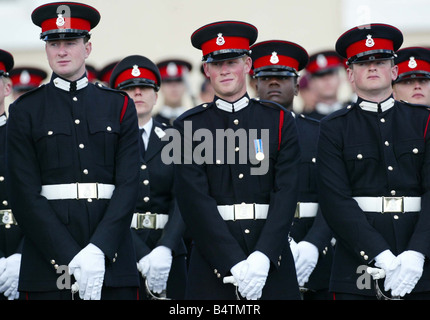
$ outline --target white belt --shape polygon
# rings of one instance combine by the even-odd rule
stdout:
[[[45,197],[49,200],[74,199],[110,199],[116,186],[110,184],[92,183],[71,183],[69,184],[62,184],[44,185],[42,186],[41,195]]]
[[[268,214],[269,204],[253,204],[255,203],[250,204],[242,203],[243,204],[227,205],[221,205],[217,206],[219,212],[221,216],[224,220],[231,220],[236,221],[234,220],[255,219],[266,219]]]
[[[378,212],[382,213],[389,212],[397,213],[412,212],[417,212],[421,211],[421,197],[354,197],[360,208],[365,212]]]
[[[294,218],[309,218],[314,217],[317,215],[318,207],[319,209],[319,204],[315,202],[298,202],[297,205]]]
[[[149,213],[134,213],[133,216],[131,224],[131,228],[138,229],[163,229],[167,223],[168,221],[169,215],[165,214],[159,214],[151,213],[147,212]]]

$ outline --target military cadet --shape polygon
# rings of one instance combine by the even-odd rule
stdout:
[[[184,100],[187,93],[189,93],[192,100],[195,106],[195,100],[193,95],[190,90],[188,81],[188,75],[192,68],[191,62],[181,59],[167,59],[157,63],[157,67],[159,68],[163,85],[160,90],[163,100],[162,104],[159,109],[154,115],[154,119],[159,122],[166,125],[171,126],[177,117],[189,108],[184,105]]]
[[[40,86],[47,76],[47,73],[43,70],[39,68],[33,67],[17,67],[19,68],[14,68],[9,72],[11,81],[12,81],[13,91],[12,95],[14,100],[15,100],[24,93]]]
[[[50,67],[53,71],[50,82],[22,96],[11,105],[7,134],[7,157],[11,206],[24,235],[19,290],[25,299],[72,299],[71,289],[79,288],[79,298],[96,300],[103,299],[136,299],[139,281],[130,227],[131,220],[136,202],[139,175],[138,130],[136,110],[133,101],[124,93],[90,83],[86,76],[85,61],[91,52],[90,32],[99,22],[101,16],[95,8],[81,3],[60,2],[43,5],[35,9],[31,16],[34,24],[41,27],[41,39],[45,41],[45,49]],[[62,282],[57,279],[68,271],[75,278]]]
[[[152,118],[152,110],[157,101],[161,80],[160,74],[156,65],[146,57],[138,55],[132,55],[123,59],[113,70],[110,80],[110,86],[117,89],[126,91],[135,102],[138,118],[139,127],[142,134],[141,140],[140,173],[139,193],[135,211],[132,222],[132,229],[138,267],[142,275],[139,299],[146,299],[148,293],[152,298],[152,291],[155,297],[165,291],[168,297],[177,300],[184,299],[186,279],[186,249],[182,237],[185,227],[173,194],[174,164],[166,165],[162,159],[161,152],[167,142],[160,139],[165,135],[164,126]],[[145,278],[150,292],[145,291]]]
[[[294,264],[287,236],[291,226],[296,205],[300,154],[296,126],[291,112],[276,105],[267,106],[249,98],[247,91],[247,77],[252,65],[249,48],[256,40],[258,32],[255,26],[241,21],[220,21],[208,24],[196,30],[191,37],[192,45],[203,52],[204,69],[215,90],[215,97],[211,103],[199,105],[187,111],[175,121],[174,126],[183,136],[183,145],[193,142],[192,149],[184,154],[181,163],[176,166],[176,185],[177,199],[181,213],[195,243],[191,254],[186,295],[187,299],[235,299],[235,292],[248,299],[300,299]],[[204,159],[195,135],[206,137],[208,141],[204,148]],[[237,285],[236,290],[230,282]]]
[[[14,64],[14,57],[8,52],[0,49],[0,137],[1,141],[0,146],[0,195],[1,199],[0,206],[0,294],[0,300],[13,300],[19,298],[18,286],[19,274],[23,236],[22,232],[15,219],[10,208],[6,179],[7,176],[6,171],[5,153],[6,145],[6,128],[7,118],[5,112],[5,98],[11,94],[12,90],[12,85],[9,76]]]
[[[391,82],[397,78],[397,67],[392,59],[404,40],[402,32],[395,27],[387,24],[373,23],[352,28],[340,36],[336,43],[336,51],[348,60],[348,78],[353,84],[358,97],[357,102],[322,119],[320,125],[317,166],[319,199],[322,212],[335,235],[336,245],[330,288],[336,299],[377,299],[374,283],[365,273],[368,266],[384,269],[386,277],[381,281],[381,295],[407,299],[430,298],[430,272],[428,264],[424,264],[425,258],[429,256],[430,226],[429,212],[430,171],[430,133],[428,129],[430,114],[426,107],[398,102],[393,99]]]
[[[423,47],[407,47],[397,51],[397,56],[394,60],[399,69],[397,78],[393,83],[393,95],[396,100],[402,100],[410,103],[430,106],[430,50]]]
[[[302,289],[304,299],[328,299],[328,287],[333,250],[330,244],[332,237],[332,233],[324,219],[318,207],[318,194],[316,186],[316,159],[319,121],[301,114],[295,116],[301,150],[299,193],[297,208],[293,226],[290,233],[291,237],[291,247],[295,261],[298,282]],[[270,100],[278,103],[293,112],[293,102],[299,91],[298,78],[298,72],[304,69],[309,59],[307,51],[296,43],[279,40],[272,40],[254,44],[251,48],[257,92],[261,101]]]
[[[320,119],[325,116],[343,107],[342,103],[339,101],[338,96],[341,80],[340,71],[343,66],[343,60],[335,51],[329,50],[328,50],[315,53],[310,56],[308,65],[306,67],[306,71],[310,76],[310,84],[315,95],[316,102],[314,108],[314,110],[307,114],[307,115],[316,119]]]

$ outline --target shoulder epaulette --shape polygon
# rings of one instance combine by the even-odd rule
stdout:
[[[324,119],[328,119],[328,120],[340,117],[345,115],[348,114],[351,110],[355,108],[355,104],[351,104],[339,110],[333,112],[324,117]]]
[[[18,97],[15,101],[16,102],[24,98],[33,94],[41,89],[47,85],[43,84],[42,85],[38,86],[40,87],[34,88],[24,93]]]
[[[99,82],[97,82],[93,85],[96,85],[94,86],[100,89],[109,91],[118,93],[124,95],[129,95],[124,91],[122,91],[117,89],[111,88]]]
[[[402,103],[408,106],[409,107],[426,108],[424,109],[430,110],[430,106],[428,105],[420,104],[416,104],[410,103],[406,101],[402,100],[398,100],[398,102]]]
[[[301,113],[297,115],[297,118],[305,119],[305,120],[316,123],[318,123],[321,121],[318,119],[316,119],[312,117],[305,115],[302,113]]]
[[[204,103],[200,105],[199,105],[187,110],[178,117],[177,120],[180,120],[185,119],[196,114],[203,112],[209,109],[214,104],[210,103]]]

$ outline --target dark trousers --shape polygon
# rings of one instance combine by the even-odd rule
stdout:
[[[70,290],[57,290],[59,291],[37,292],[20,292],[19,300],[81,300],[79,297],[79,293],[75,293],[72,299],[72,295]],[[119,288],[103,287],[102,289],[101,300],[138,300],[138,288],[131,287]]]

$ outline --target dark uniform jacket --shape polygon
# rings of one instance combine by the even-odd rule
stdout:
[[[138,141],[138,128],[136,110],[133,102],[126,94],[89,83],[81,87],[66,81],[53,74],[51,82],[38,88],[23,96],[10,106],[10,115],[8,125],[7,154],[11,206],[25,235],[22,257],[19,291],[48,291],[57,289],[56,279],[61,276],[55,272],[58,266],[67,265],[80,250],[91,242],[104,252],[106,259],[105,285],[113,287],[138,286],[138,277],[130,224],[136,201],[139,174]],[[111,199],[91,199],[48,200],[40,194],[42,185],[77,183],[76,182],[115,184],[115,189]]]
[[[195,244],[191,254],[187,288],[187,298],[192,299],[235,299],[234,290],[231,284],[223,284],[223,278],[229,275],[232,267],[249,256],[254,251],[261,251],[269,258],[271,267],[263,292],[262,299],[295,299],[300,298],[293,260],[288,242],[288,235],[292,222],[297,200],[298,173],[300,156],[296,126],[292,114],[288,111],[282,111],[277,107],[264,105],[257,101],[249,99],[247,95],[233,105],[216,97],[212,103],[201,105],[187,111],[173,123],[182,135],[184,150],[182,164],[176,166],[176,187],[177,199],[181,213]],[[269,204],[268,219],[224,221],[218,210],[217,205],[243,204]],[[262,167],[263,163],[252,164],[250,158],[256,156],[253,141],[248,141],[251,129],[258,133],[258,140],[262,137],[263,128],[269,131],[268,145],[263,141],[264,161],[268,161],[268,171],[264,174],[252,174],[251,168]],[[244,142],[237,138],[233,143],[217,141],[217,129],[223,134],[227,129],[236,133],[241,129],[248,134]],[[213,143],[207,142],[210,147],[204,152],[200,149],[203,131],[198,129],[209,130]],[[205,156],[212,152],[210,159],[201,163],[200,155]],[[233,153],[234,163],[227,163],[227,157]],[[241,153],[245,152],[245,160],[239,160]],[[187,146],[192,143],[192,151],[187,151]]]
[[[307,241],[313,244],[318,248],[319,254],[318,262],[308,281],[304,287],[315,291],[323,289],[328,289],[333,255],[333,249],[330,243],[333,235],[324,218],[319,207],[316,217],[295,217],[294,221],[290,234],[297,243],[301,241]],[[298,131],[301,151],[301,158],[299,176],[299,191],[298,202],[309,203],[307,202],[318,203],[317,176],[316,170],[317,154],[317,146],[319,131],[319,121],[308,116],[301,114],[296,116],[296,123]]]
[[[132,229],[137,261],[148,254],[156,247],[162,245],[172,249],[173,258],[172,265],[167,288],[168,297],[177,299],[184,298],[186,275],[186,267],[185,260],[186,250],[184,242],[182,238],[185,227],[175,199],[173,190],[174,180],[174,164],[169,165],[164,163],[162,157],[162,153],[163,147],[169,142],[161,140],[167,128],[154,120],[151,133],[150,133],[148,145],[144,158],[140,157],[140,174],[138,198],[135,211],[141,213],[149,213],[165,214],[169,215],[169,219],[164,228],[165,229]],[[182,256],[181,262],[175,258]]]
[[[6,145],[6,115],[4,114],[0,116],[0,214],[0,219],[3,219],[0,222],[0,258],[4,257],[6,258],[16,253],[21,253],[23,239],[23,235],[20,227],[13,223],[11,224],[14,221],[9,220],[9,215],[5,216],[3,215],[2,211],[10,209],[9,199],[6,178],[6,157],[5,153]]]
[[[362,275],[359,266],[373,265],[374,257],[388,248],[395,256],[406,250],[415,250],[429,257],[430,251],[430,204],[429,200],[430,180],[430,150],[429,111],[425,106],[408,105],[390,98],[378,105],[361,99],[351,106],[336,112],[321,120],[318,153],[319,200],[323,215],[335,234],[337,240],[330,287],[331,291],[369,295],[375,295],[374,290],[357,286],[358,277]],[[421,197],[421,212],[392,213],[364,212],[352,197],[395,197]],[[426,258],[423,275],[415,287],[415,291],[430,290],[430,277],[428,261]]]

